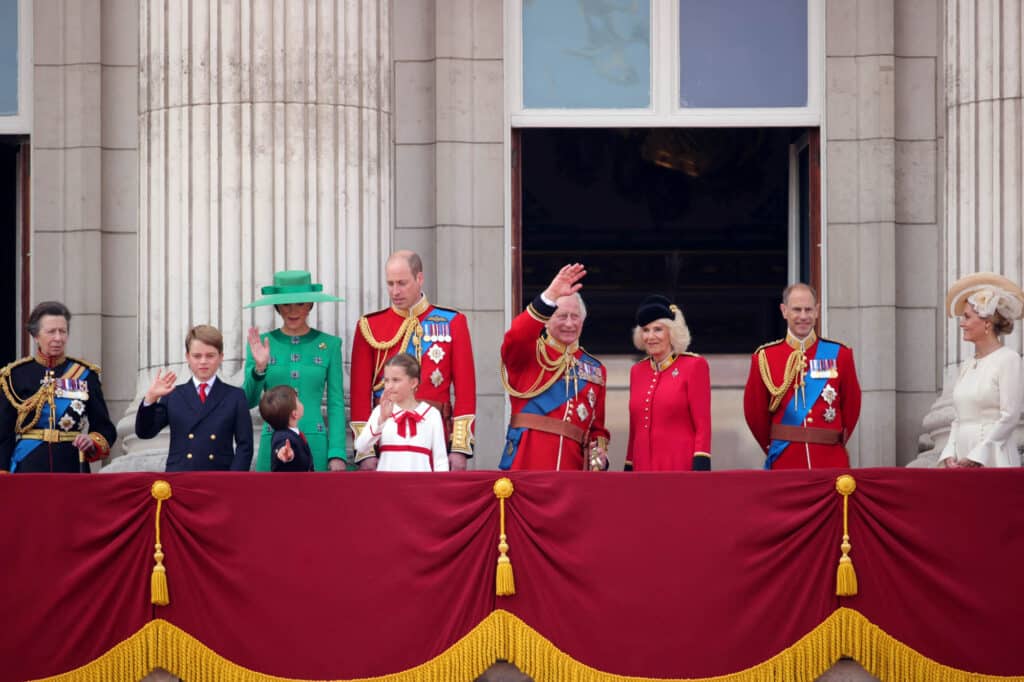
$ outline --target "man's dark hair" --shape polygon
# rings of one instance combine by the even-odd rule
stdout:
[[[40,330],[40,326],[41,318],[48,315],[64,317],[70,330],[70,321],[72,316],[69,310],[63,303],[56,301],[43,301],[36,305],[31,312],[26,327],[28,332],[33,338],[37,337]]]
[[[292,387],[285,385],[278,385],[267,390],[260,399],[259,410],[261,416],[275,431],[288,429],[291,413],[296,409],[298,397],[296,392]]]

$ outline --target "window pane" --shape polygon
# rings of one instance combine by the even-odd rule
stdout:
[[[650,2],[639,0],[523,0],[523,102],[525,108],[646,108],[650,102]]]
[[[18,0],[0,0],[0,115],[16,115],[18,111]]]
[[[807,105],[807,0],[714,0],[680,0],[680,105],[684,107],[801,107]]]

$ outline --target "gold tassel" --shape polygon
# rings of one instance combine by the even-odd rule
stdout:
[[[500,554],[497,562],[496,581],[496,596],[510,596],[515,594],[515,586],[512,566],[507,554],[509,548],[505,528],[505,500],[511,496],[514,490],[514,486],[509,478],[503,477],[495,482],[493,489],[496,496],[499,500],[500,510],[500,532],[498,549]]]
[[[851,547],[848,529],[848,505],[849,497],[856,489],[856,481],[850,474],[843,474],[836,479],[836,489],[843,497],[843,537],[841,545],[842,554],[837,568],[836,589],[836,596],[852,596],[857,595],[858,591],[857,579],[853,564],[849,554]]]
[[[158,606],[165,606],[169,604],[169,593],[166,572],[163,562],[164,555],[160,538],[160,513],[163,501],[169,499],[172,494],[170,483],[162,480],[157,480],[152,484],[151,494],[157,501],[157,505],[155,517],[155,549],[154,558],[156,562],[151,575],[151,603]]]

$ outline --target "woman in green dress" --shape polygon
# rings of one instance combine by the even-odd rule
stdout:
[[[248,333],[248,345],[243,388],[250,408],[255,407],[264,391],[278,385],[288,385],[296,390],[302,403],[307,406],[298,427],[308,440],[316,471],[342,471],[346,469],[346,425],[343,384],[343,360],[341,350],[342,339],[311,328],[308,323],[308,316],[314,302],[342,301],[343,299],[323,293],[322,284],[313,283],[309,271],[296,271],[275,272],[273,285],[261,288],[263,296],[245,307],[272,305],[282,318],[281,328],[262,334],[252,327]],[[264,424],[255,466],[258,471],[270,471],[270,446],[272,431]],[[320,408],[326,388],[326,425]]]

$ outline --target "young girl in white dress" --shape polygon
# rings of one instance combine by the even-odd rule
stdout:
[[[366,453],[379,443],[378,471],[401,471],[410,472],[449,471],[449,465],[442,415],[436,408],[415,398],[420,376],[420,365],[414,357],[406,353],[399,353],[387,362],[384,369],[383,390],[379,405],[374,408],[368,421],[355,443],[356,453]]]
[[[974,345],[974,357],[965,362],[953,390],[953,400],[956,416],[952,423],[949,438],[939,458],[939,465],[952,468],[1020,466],[1021,462],[1014,431],[1020,420],[1023,399],[1020,355],[1013,349],[1003,345],[1002,338],[1013,330],[1013,319],[1020,319],[1024,308],[1024,292],[1010,280],[993,273],[975,273],[958,280],[947,295],[948,313],[959,316],[963,340]]]

